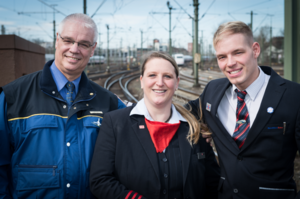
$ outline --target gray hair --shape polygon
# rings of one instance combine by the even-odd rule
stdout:
[[[96,25],[93,19],[86,15],[81,13],[73,13],[75,14],[71,14],[64,18],[60,24],[59,23],[58,31],[57,31],[60,35],[62,31],[66,22],[74,20],[83,22],[83,26],[87,28],[92,28],[94,31],[94,35],[93,42],[97,42],[98,34],[97,26]]]

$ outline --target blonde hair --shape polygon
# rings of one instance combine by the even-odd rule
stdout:
[[[220,25],[215,33],[214,32],[213,43],[214,47],[216,48],[217,43],[225,37],[223,36],[240,33],[244,35],[248,42],[250,46],[252,45],[254,41],[253,39],[253,35],[252,31],[249,26],[244,23],[245,22],[237,21],[233,21],[225,23],[224,23]]]
[[[202,118],[202,113],[200,101],[199,97],[200,113],[197,114],[200,116],[199,121],[196,118],[191,112],[182,106],[172,101],[172,103],[175,107],[178,112],[187,120],[189,127],[189,131],[187,137],[187,139],[191,145],[197,143],[200,137],[201,128],[201,124],[199,122]],[[145,67],[146,63],[152,59],[157,58],[161,58],[170,62],[173,66],[175,71],[176,77],[177,79],[179,75],[179,70],[178,66],[173,58],[169,54],[162,52],[157,51],[153,51],[146,55],[143,63],[141,69],[141,76],[143,76],[145,69]]]

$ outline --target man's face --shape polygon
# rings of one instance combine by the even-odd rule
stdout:
[[[93,54],[96,47],[96,44],[93,43],[94,33],[93,29],[84,27],[82,22],[74,20],[66,22],[61,33],[57,35],[56,44],[55,63],[57,67],[66,77],[70,81],[72,81],[79,77],[88,63],[89,59]],[[86,48],[82,48],[83,45],[79,46],[78,47],[78,43],[73,43],[74,41],[79,43],[88,46],[94,44],[93,46]]]
[[[219,67],[231,83],[235,85],[240,90],[244,90],[255,81],[259,74],[259,71],[257,63],[257,58],[260,52],[260,48],[259,43],[255,42],[251,45],[244,35],[240,33],[232,34],[225,33],[224,37],[216,44],[215,48]]]

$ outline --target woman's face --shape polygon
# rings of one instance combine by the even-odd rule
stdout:
[[[173,65],[168,61],[162,58],[151,58],[145,65],[145,69],[143,74],[140,78],[141,83],[141,87],[144,92],[144,99],[146,103],[158,108],[167,106],[171,107],[172,99],[175,91],[178,86],[179,82],[179,78],[176,77],[175,69]]]

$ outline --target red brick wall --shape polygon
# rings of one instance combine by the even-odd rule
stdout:
[[[15,35],[0,35],[0,86],[6,85],[8,83],[22,76],[42,69],[45,63],[45,49],[38,45],[28,41]]]

